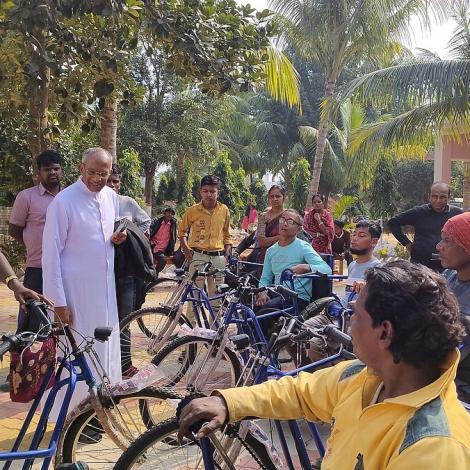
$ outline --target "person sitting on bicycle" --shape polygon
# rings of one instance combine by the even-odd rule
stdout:
[[[374,256],[373,252],[380,238],[382,231],[380,224],[374,221],[364,220],[360,220],[356,225],[352,236],[350,250],[352,254],[356,255],[356,259],[348,266],[348,279],[346,280],[345,293],[342,303],[346,307],[349,301],[357,297],[354,290],[358,290],[358,284],[363,284],[366,270],[370,268],[381,264],[381,261]],[[340,345],[336,341],[329,339],[313,338],[309,343],[309,348],[307,352],[309,360],[314,362],[333,354],[336,353]],[[329,316],[327,311],[319,314],[307,319],[304,323],[305,327],[310,328],[317,328],[325,325],[334,323],[334,319]]]
[[[461,352],[461,361],[457,373],[457,389],[462,400],[470,403],[470,289],[470,212],[465,212],[450,219],[445,223],[442,230],[441,239],[436,248],[440,256],[441,265],[445,269],[442,274],[446,279],[449,286],[459,302],[461,320],[466,330],[466,336],[464,340],[464,346]]]
[[[263,269],[259,284],[262,287],[274,284],[280,285],[281,274],[288,268],[296,274],[303,274],[317,271],[327,274],[331,274],[331,268],[312,247],[309,243],[297,238],[298,232],[302,230],[303,219],[298,212],[292,209],[288,209],[283,212],[279,220],[279,241],[269,248],[266,253]],[[294,280],[294,289],[298,295],[298,306],[300,311],[307,306],[310,301],[312,290],[312,279],[305,278]],[[261,292],[256,299],[256,306],[260,309],[272,308],[279,309],[286,306],[285,301],[290,301],[280,296],[269,298],[266,292]]]
[[[206,436],[226,422],[234,422],[248,416],[285,420],[303,418],[312,421],[332,422],[332,427],[321,469],[362,469],[387,470],[410,469],[417,470],[470,468],[470,417],[457,397],[454,381],[459,359],[458,345],[463,334],[457,301],[442,277],[428,268],[402,260],[396,260],[370,269],[366,274],[366,284],[355,303],[351,323],[351,335],[357,360],[344,362],[311,374],[301,372],[297,378],[285,377],[279,380],[270,380],[259,385],[215,391],[213,396],[193,400],[181,412],[179,438],[188,434],[189,426],[199,421],[206,422],[198,433],[198,437]]]

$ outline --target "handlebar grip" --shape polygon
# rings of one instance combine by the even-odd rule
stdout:
[[[5,338],[5,340],[1,343],[0,344],[0,358],[2,358],[4,354],[11,350],[14,344],[12,341],[7,338]]]
[[[325,335],[329,338],[341,344],[345,347],[349,349],[353,348],[352,347],[351,337],[338,329],[335,326],[331,325],[326,325],[323,330]]]
[[[284,286],[280,285],[279,285],[275,287],[275,289],[278,293],[283,294],[295,299],[296,298],[298,297],[298,293]]]

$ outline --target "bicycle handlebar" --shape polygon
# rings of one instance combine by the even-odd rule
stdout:
[[[28,315],[35,315],[40,320],[40,324],[44,324],[44,327],[40,329],[45,331],[41,333],[29,332],[23,332],[16,334],[3,335],[2,339],[3,341],[0,345],[0,358],[7,352],[33,341],[43,341],[51,335],[52,331],[52,324],[46,313],[47,305],[42,302],[31,300],[27,301],[25,306],[28,311]]]
[[[333,325],[326,325],[323,329],[323,333],[329,338],[341,344],[348,349],[352,348],[351,337],[345,333],[341,331]]]

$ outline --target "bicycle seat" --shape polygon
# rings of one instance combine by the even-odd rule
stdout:
[[[230,291],[231,287],[227,284],[219,284],[217,287],[217,291],[222,294],[227,292]]]
[[[305,309],[300,313],[304,320],[306,320],[312,317],[317,315],[323,311],[329,303],[336,300],[334,297],[324,297],[314,301],[305,307]]]
[[[108,340],[110,335],[111,335],[113,328],[111,327],[96,327],[94,331],[94,337],[97,341],[104,342]]]
[[[179,277],[180,276],[184,275],[185,271],[185,269],[183,268],[176,268],[174,272],[175,272],[175,275]]]

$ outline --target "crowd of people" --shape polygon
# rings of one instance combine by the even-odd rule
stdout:
[[[449,185],[437,181],[430,188],[429,202],[392,217],[388,222],[389,230],[411,254],[411,260],[382,263],[373,254],[383,232],[377,221],[358,220],[350,234],[342,220],[334,220],[320,194],[312,196],[312,209],[303,215],[286,207],[286,190],[275,184],[268,191],[268,208],[259,215],[249,199],[243,219],[244,228],[256,228],[234,249],[243,259],[262,264],[259,285],[279,284],[281,273],[288,269],[297,275],[312,272],[332,273],[325,255],[340,257],[349,263],[344,305],[356,294],[350,328],[357,362],[345,362],[324,370],[241,389],[217,391],[214,396],[193,401],[183,412],[180,435],[187,434],[190,425],[201,418],[209,422],[199,431],[202,436],[226,422],[250,416],[290,419],[301,417],[333,422],[324,468],[370,468],[464,468],[470,464],[470,418],[458,401],[456,385],[461,398],[470,399],[470,213],[449,205]],[[63,189],[61,155],[48,150],[37,157],[39,184],[18,194],[11,212],[9,234],[25,245],[27,254],[24,284],[19,281],[5,257],[0,254],[0,274],[21,305],[28,299],[40,299],[52,303],[57,320],[70,324],[84,336],[91,336],[96,326],[111,326],[113,331],[108,342],[96,344],[97,352],[112,382],[134,375],[137,369],[120,361],[119,320],[142,305],[145,296],[144,281],[161,273],[178,242],[191,273],[209,261],[213,267],[223,269],[232,253],[231,217],[229,208],[218,200],[221,180],[213,174],[202,177],[200,184],[200,202],[188,208],[177,223],[174,208],[165,208],[161,216],[152,220],[132,198],[120,194],[121,173],[106,150],[96,147],[83,152],[78,181]],[[300,309],[308,308],[316,287],[309,278],[294,280]],[[308,354],[312,362],[334,352],[339,345],[312,342]],[[256,309],[279,307],[280,298],[261,292],[255,300]],[[335,321],[325,312],[307,321],[312,327]],[[20,305],[17,330],[24,329],[27,315]],[[213,294],[221,275],[208,282],[208,294]],[[413,242],[403,231],[404,225],[414,227]],[[86,391],[76,390],[73,402],[77,403]],[[251,247],[250,256],[242,254]],[[267,333],[271,325],[262,325]]]

